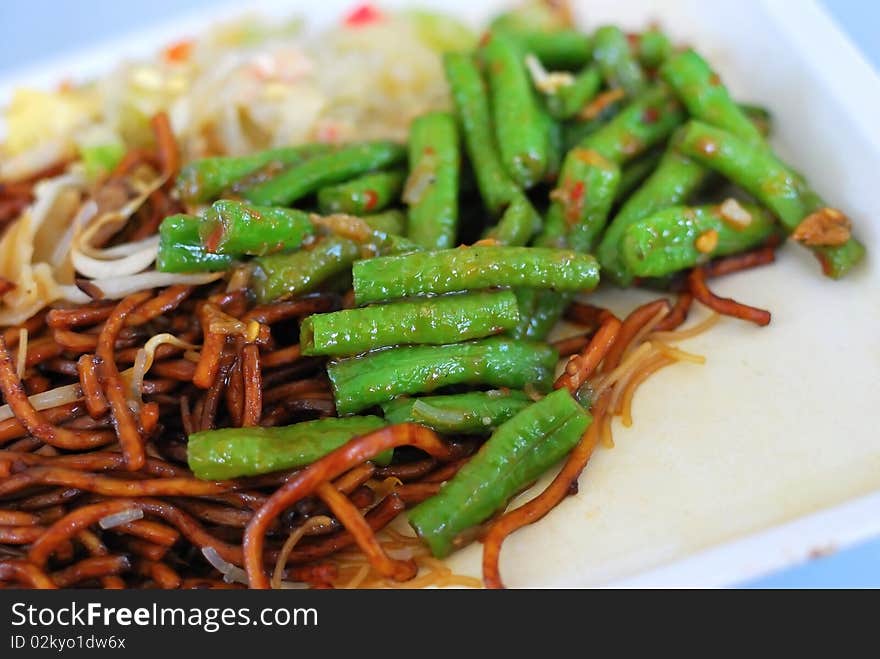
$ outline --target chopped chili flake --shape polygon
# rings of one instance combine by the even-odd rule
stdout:
[[[643,113],[642,118],[643,123],[648,124],[652,124],[657,122],[660,118],[660,111],[654,107],[650,107],[645,109]]]
[[[369,3],[364,3],[353,10],[344,20],[344,25],[351,27],[358,27],[382,20],[383,16],[381,12],[376,7]]]
[[[364,206],[365,210],[369,211],[373,209],[377,205],[378,201],[378,196],[375,190],[369,189],[365,190],[364,194],[366,198]]]
[[[209,234],[204,242],[204,247],[208,253],[216,253],[224,236],[225,232],[222,223],[218,223],[214,230]]]
[[[184,39],[168,45],[163,52],[163,56],[166,61],[174,63],[181,63],[187,61],[191,54],[194,44],[194,40],[190,39]]]
[[[719,75],[718,74],[713,72],[710,77],[709,79],[709,83],[713,86],[718,86],[721,84],[721,80]]]
[[[572,183],[568,181],[566,185],[567,198],[563,201],[565,208],[564,214],[568,224],[574,224],[579,221],[583,205],[584,198],[586,190],[585,183],[579,180]]]

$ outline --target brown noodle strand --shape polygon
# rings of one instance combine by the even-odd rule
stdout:
[[[633,339],[639,332],[645,324],[654,319],[663,308],[668,313],[671,309],[667,300],[661,299],[640,306],[628,315],[620,327],[619,338],[606,356],[603,368],[609,371],[617,367]]]
[[[241,372],[244,382],[244,408],[241,423],[243,427],[259,426],[262,413],[262,383],[259,347],[253,343],[243,346],[242,353]]]
[[[110,407],[99,381],[97,370],[97,360],[93,355],[83,354],[77,362],[77,366],[84,403],[90,416],[95,419],[103,417],[108,411]]]
[[[124,385],[114,360],[114,348],[116,336],[123,326],[127,316],[132,310],[152,296],[149,291],[131,295],[121,301],[114,309],[99,336],[96,356],[99,360],[99,369],[105,389],[105,394],[110,406],[111,413],[125,460],[125,467],[130,471],[137,471],[143,466],[145,459],[143,440],[138,429],[136,421],[128,405]]]
[[[588,380],[604,359],[612,359],[612,354],[618,335],[622,331],[623,327],[618,319],[612,315],[608,315],[604,320],[596,333],[584,350],[580,353],[571,357],[566,364],[564,371],[554,383],[555,389],[566,388],[573,394]]]
[[[671,331],[675,330],[683,324],[686,320],[693,301],[693,295],[686,291],[679,294],[675,304],[671,312],[655,326],[655,331]]]
[[[696,299],[706,306],[721,314],[745,320],[761,326],[767,326],[771,320],[771,315],[769,311],[746,305],[729,298],[723,298],[714,294],[708,287],[706,283],[706,273],[703,267],[697,267],[691,271],[688,277],[689,289]]]
[[[80,583],[124,573],[131,569],[131,561],[127,556],[117,555],[108,555],[86,558],[52,574],[52,579],[59,588],[68,588]]]
[[[44,590],[47,589],[57,589],[57,585],[53,581],[50,576],[37,566],[28,561],[17,559],[0,560],[0,582],[14,582],[31,588]]]

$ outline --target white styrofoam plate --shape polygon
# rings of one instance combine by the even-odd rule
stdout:
[[[877,263],[880,204],[880,79],[822,10],[813,1],[761,0],[591,0],[573,3],[584,27],[611,21],[634,29],[656,20],[677,39],[694,45],[708,55],[737,97],[771,107],[775,120],[774,145],[809,178],[828,201],[849,213],[869,251],[868,261],[843,282],[823,279],[813,258],[796,247],[786,247],[776,265],[718,281],[717,291],[773,311],[773,324],[761,329],[730,319],[683,346],[708,357],[706,366],[679,364],[664,370],[639,389],[632,428],[615,427],[616,448],[598,450],[581,480],[580,494],[563,502],[550,516],[506,541],[501,570],[509,586],[583,586],[588,585],[711,586],[735,583],[880,533],[880,278]],[[63,77],[94,75],[124,56],[143,55],[178,37],[196,33],[208,22],[242,11],[238,5],[185,17],[164,28],[126,38],[0,81],[0,101],[18,84],[47,85]],[[275,2],[254,3],[270,13],[302,13],[316,26],[335,20],[350,2]],[[478,23],[504,3],[439,0],[418,4],[439,6]],[[455,571],[479,574],[480,547],[475,544],[450,559]],[[643,298],[636,293],[600,292],[602,301],[623,313]]]

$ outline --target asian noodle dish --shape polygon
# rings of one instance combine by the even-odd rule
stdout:
[[[828,278],[842,278],[865,254],[846,215],[828,204],[767,142],[773,126],[770,110],[738,102],[703,56],[653,25],[634,33],[609,24],[579,30],[563,2],[529,0],[476,31],[449,16],[417,10],[393,13],[363,4],[323,33],[304,34],[298,24],[245,19],[170,45],[150,60],[125,62],[96,80],[63,83],[53,90],[18,89],[8,103],[0,160],[0,585],[7,587],[193,588],[502,586],[498,560],[504,539],[572,496],[594,450],[612,448],[612,422],[632,425],[632,397],[650,375],[679,362],[704,361],[676,345],[720,321],[770,324],[770,312],[712,293],[713,279],[769,263],[787,238],[814,252]],[[620,317],[588,296],[601,281],[604,288],[642,287],[655,299]],[[482,543],[482,579],[455,573],[442,559],[472,542]],[[548,472],[556,476],[526,504],[510,503]]]

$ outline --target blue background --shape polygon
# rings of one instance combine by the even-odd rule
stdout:
[[[95,42],[118,36],[125,31],[134,30],[166,21],[181,12],[207,7],[216,4],[216,0],[154,0],[133,2],[114,0],[0,0],[0,23],[3,27],[3,37],[0,41],[0,74],[67,51],[88,46]],[[880,587],[880,538],[847,550],[742,585],[759,588],[792,587]],[[873,0],[820,0],[876,69],[880,68],[880,3]],[[792,10],[796,12],[797,0],[792,0]]]

